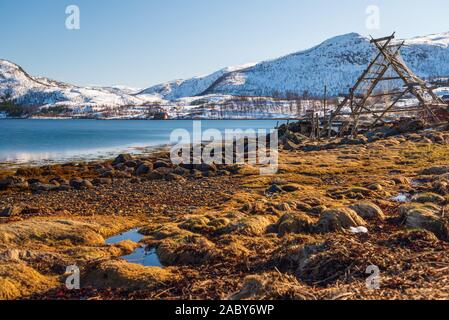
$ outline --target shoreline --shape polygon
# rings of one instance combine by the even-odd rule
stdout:
[[[337,299],[363,300],[378,299],[448,299],[446,283],[449,279],[444,267],[449,263],[449,218],[444,213],[449,203],[449,162],[448,158],[449,130],[404,133],[369,141],[362,137],[317,142],[307,139],[295,132],[281,132],[279,171],[271,176],[261,176],[256,168],[249,165],[181,167],[170,165],[166,153],[143,158],[124,155],[102,163],[68,164],[17,171],[7,188],[0,191],[0,208],[10,208],[0,220],[0,272],[7,279],[14,279],[9,287],[0,285],[0,299],[87,299],[91,298],[116,299],[253,299],[277,300],[290,299],[322,300]],[[163,267],[147,267],[121,259],[141,246],[156,254]],[[80,266],[82,290],[69,290],[64,287],[66,266]],[[106,245],[105,239],[138,227],[142,238],[139,243],[128,240]],[[366,269],[375,265],[380,269],[381,283],[379,290],[368,289]],[[395,199],[399,194],[408,194],[404,203]],[[292,139],[304,139],[296,144]]]

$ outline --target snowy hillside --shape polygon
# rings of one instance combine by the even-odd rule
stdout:
[[[206,93],[215,93],[239,95],[272,95],[276,92],[283,94],[290,92],[300,95],[307,91],[310,95],[321,96],[326,84],[331,95],[337,95],[341,93],[346,93],[368,64],[373,54],[373,48],[368,39],[354,33],[333,38],[309,50],[289,55],[275,60],[263,62],[245,70],[230,73],[208,89]],[[449,76],[449,33],[417,38],[406,41],[402,51],[403,58],[415,73],[422,77]]]
[[[0,60],[0,98],[10,100],[19,105],[28,106],[54,106],[77,107],[88,107],[107,106],[112,107],[141,104],[145,101],[141,98],[130,95],[128,92],[117,87],[103,88],[79,87],[41,77],[34,77],[25,72],[20,66],[5,60]]]
[[[296,109],[288,103],[267,98],[265,102],[251,100],[245,101],[232,98],[245,96],[250,97],[270,96],[275,97],[302,96],[321,97],[326,84],[329,96],[335,96],[347,92],[366,67],[375,51],[368,38],[352,33],[332,38],[308,50],[295,53],[273,60],[222,69],[209,75],[174,81],[158,85],[142,90],[120,86],[102,87],[82,87],[30,75],[19,66],[6,60],[0,60],[0,100],[8,100],[17,105],[38,107],[47,110],[52,107],[62,107],[70,109],[69,113],[84,114],[88,116],[128,117],[148,117],[150,113],[166,112],[172,117],[205,114],[236,114],[243,115],[247,112],[257,110],[262,114],[268,109],[272,112],[280,114],[290,113],[295,115],[299,110],[288,112],[284,109]],[[449,77],[449,32],[405,40],[405,45],[402,49],[402,56],[413,71],[423,78]]]
[[[255,65],[253,62],[242,66],[234,67],[230,67],[220,70],[209,75],[196,77],[186,80],[177,80],[154,86],[140,92],[139,95],[158,95],[165,99],[174,100],[185,97],[190,97],[199,95],[205,91],[210,87],[218,80],[229,73],[249,68]]]

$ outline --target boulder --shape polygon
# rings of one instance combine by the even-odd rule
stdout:
[[[93,185],[98,186],[103,185],[107,185],[112,184],[112,179],[108,178],[95,178],[92,182]]]
[[[135,172],[136,177],[137,176],[140,176],[148,174],[149,172],[153,170],[153,164],[148,162],[144,162],[146,163],[143,163],[139,166],[137,168]]]
[[[70,186],[75,189],[80,190],[92,189],[93,187],[92,183],[90,181],[80,178],[75,178],[71,180],[70,181]]]
[[[189,170],[184,168],[180,166],[176,166],[178,167],[174,168],[173,173],[177,175],[183,176],[187,176],[188,175],[190,171]]]
[[[447,241],[449,232],[448,228],[447,223],[436,214],[430,210],[423,208],[415,208],[407,212],[405,216],[405,227],[412,229],[423,229],[431,232],[441,240]]]
[[[417,132],[425,129],[425,123],[423,120],[419,119],[417,120],[415,120],[405,121],[398,125],[396,129],[401,133]]]
[[[276,205],[276,209],[283,212],[288,212],[292,211],[292,209],[289,203],[285,202],[281,203],[280,203]]]
[[[319,220],[317,224],[317,230],[320,232],[329,232],[347,229],[351,227],[358,227],[367,225],[364,219],[359,216],[355,211],[349,208],[345,207],[335,207],[337,208],[326,209],[321,215]]]
[[[17,189],[21,190],[26,189],[30,186],[29,185],[28,183],[24,178],[16,176],[9,176],[2,180],[0,180],[0,190],[13,189]]]
[[[272,194],[276,193],[280,193],[284,191],[278,186],[279,185],[273,184],[265,191],[268,193]]]
[[[423,175],[442,175],[448,173],[449,173],[449,166],[435,166],[423,170],[421,173]]]
[[[410,184],[410,180],[406,177],[401,176],[397,177],[395,177],[391,180],[397,185],[408,185]]]
[[[100,175],[100,178],[113,178],[115,173],[114,169],[110,169],[104,172]]]
[[[421,203],[425,203],[429,202],[430,203],[443,204],[446,200],[444,197],[438,194],[429,192],[425,192],[427,193],[419,193],[412,197],[412,201]]]
[[[297,234],[310,232],[312,231],[312,227],[315,221],[307,215],[302,213],[288,213],[281,217],[277,223],[276,227],[278,232],[280,236],[291,233]]]
[[[376,205],[370,202],[360,202],[350,206],[349,208],[353,210],[362,218],[366,220],[384,220],[385,216],[381,208],[380,208]]]
[[[125,171],[118,171],[120,172],[116,172],[113,177],[117,179],[128,179],[132,177],[132,173]]]
[[[147,176],[149,180],[160,180],[164,179],[164,174],[156,170],[155,170],[151,172]]]
[[[35,183],[29,186],[32,191],[44,191],[42,192],[54,191],[58,189],[59,185],[51,184],[37,183]]]
[[[212,171],[215,172],[217,171],[217,167],[213,164],[202,163],[200,164],[194,165],[194,169],[198,170],[202,172],[208,172]]]
[[[156,160],[158,161],[154,162],[153,167],[154,169],[163,168],[170,168],[171,166],[171,164],[165,161],[161,160]]]
[[[290,151],[294,151],[299,149],[301,146],[288,139],[284,142],[284,147],[283,145],[284,150]]]
[[[165,176],[165,180],[170,181],[181,181],[185,179],[182,176],[178,175],[175,174],[171,172],[171,173],[166,174]]]
[[[125,164],[127,161],[131,161],[133,160],[131,155],[127,154],[120,154],[120,155],[116,157],[112,163],[113,167],[114,166],[121,164]]]
[[[198,170],[194,169],[193,171],[192,169],[191,176],[192,178],[196,179],[200,179],[204,177],[202,172]]]
[[[295,184],[289,184],[281,186],[281,188],[283,191],[291,193],[300,190],[300,186]]]

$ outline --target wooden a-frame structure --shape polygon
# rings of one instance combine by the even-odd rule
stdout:
[[[407,114],[417,113],[431,123],[436,123],[440,121],[434,110],[444,107],[448,108],[447,104],[433,92],[432,88],[424,81],[415,75],[407,66],[400,56],[400,50],[405,42],[393,42],[395,32],[391,36],[378,39],[372,39],[371,43],[377,48],[377,54],[344,99],[330,115],[327,120],[326,116],[319,136],[326,136],[326,130],[329,138],[332,134],[332,129],[335,121],[343,119],[345,129],[351,129],[352,135],[356,135],[359,127],[361,116],[365,118],[364,127],[371,129],[379,123],[384,121],[387,115],[401,113]],[[405,106],[399,107],[399,102],[408,95],[412,95],[417,99],[417,103],[411,106]],[[395,82],[395,89],[382,92],[382,83],[390,83]],[[343,134],[343,128],[339,134]],[[368,124],[365,119],[369,119]]]

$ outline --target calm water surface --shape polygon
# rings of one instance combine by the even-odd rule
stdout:
[[[192,132],[193,120],[145,121],[117,120],[0,120],[0,162],[10,164],[36,164],[80,160],[90,160],[102,158],[109,158],[123,152],[137,153],[147,151],[151,148],[169,144],[171,131],[181,128]],[[223,120],[200,121],[203,129],[214,128],[223,131],[227,129],[268,129],[276,127],[277,121],[273,120]]]

